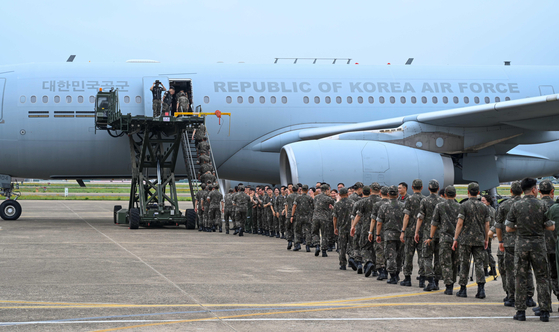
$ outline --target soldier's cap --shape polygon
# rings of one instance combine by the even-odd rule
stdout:
[[[346,187],[342,187],[341,189],[340,187],[339,194],[342,195],[347,195],[348,193],[348,189]]]
[[[398,193],[398,188],[394,185],[393,185],[388,188],[388,194],[392,196],[397,195]]]
[[[213,187],[213,188],[218,189],[219,189],[219,184],[215,184]]]
[[[546,179],[546,180],[541,181],[539,185],[539,190],[543,192],[549,192],[554,188],[553,184],[550,180]]]
[[[243,185],[239,185],[238,187],[238,191],[239,190],[243,189],[244,191],[244,186]]]
[[[231,188],[227,191],[230,193],[234,192],[234,190],[235,189]]]
[[[412,188],[418,188],[416,189],[423,187],[423,183],[421,179],[414,179],[412,183]]]
[[[377,192],[381,190],[381,185],[379,183],[375,182],[370,185],[371,190]]]
[[[516,194],[521,194],[522,192],[521,182],[519,181],[515,181],[511,183],[511,191]]]
[[[468,190],[469,192],[471,191],[475,191],[479,192],[480,186],[479,188],[479,184],[475,182],[471,182],[468,186]]]
[[[304,191],[308,191],[309,188],[308,185],[307,186],[306,184],[302,186],[302,190]]]
[[[364,186],[362,182],[356,182],[354,185],[354,186],[356,189],[363,188]]]
[[[365,186],[364,185],[363,190],[364,195],[370,195],[371,190],[369,186]]]
[[[440,187],[439,182],[435,179],[433,179],[429,181],[429,189],[438,189]]]
[[[449,196],[456,196],[456,190],[454,186],[450,185],[445,188],[445,194]]]
[[[321,191],[328,191],[330,189],[328,185],[326,184],[322,184],[320,187]]]
[[[213,190],[214,186],[210,185],[207,186],[208,190]]]
[[[387,194],[388,196],[388,189],[390,189],[386,186],[382,186],[380,191],[382,195],[386,196]]]

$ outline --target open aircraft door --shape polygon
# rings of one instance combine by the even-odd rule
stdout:
[[[3,112],[4,96],[4,92],[6,79],[4,78],[0,78],[0,124],[3,123],[4,123],[3,116]]]
[[[150,89],[153,84],[156,80],[160,81],[166,89],[169,89],[169,81],[168,77],[164,76],[150,76],[146,77],[143,77],[143,91],[144,113],[145,116],[153,116],[153,111],[152,107],[153,95]],[[165,93],[162,93],[162,97],[163,95]]]

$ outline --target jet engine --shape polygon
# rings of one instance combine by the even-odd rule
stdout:
[[[358,181],[362,182],[366,185],[377,182],[383,185],[396,185],[401,182],[407,182],[411,186],[412,181],[417,178],[422,179],[424,184],[424,192],[426,192],[428,181],[432,179],[437,179],[442,188],[454,183],[454,166],[451,158],[436,153],[384,142],[348,140],[315,140],[294,143],[285,145],[280,152],[280,173],[281,183],[285,185],[290,182],[313,185],[317,182],[326,182],[334,186],[341,181],[349,186]]]

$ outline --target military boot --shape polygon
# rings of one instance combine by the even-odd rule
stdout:
[[[308,245],[306,245],[306,252],[310,252],[311,250],[310,251],[310,246]]]
[[[400,282],[400,285],[403,286],[411,287],[411,276],[407,275],[404,280]]]
[[[461,297],[467,297],[467,290],[465,284],[463,287],[461,284],[461,287],[459,291],[457,292],[456,296]]]
[[[286,239],[285,234],[286,233],[281,233],[281,239]]]
[[[549,322],[550,314],[549,312],[545,311],[541,311],[540,320],[541,321],[545,322]]]
[[[317,256],[318,258],[320,251],[320,245],[317,245],[315,251],[315,256]]]
[[[379,268],[378,271],[378,275],[377,280],[383,280],[383,268]]]
[[[478,291],[475,297],[480,299],[484,299],[486,296],[484,288],[485,283],[479,283],[478,286]]]
[[[222,233],[222,227],[219,227],[219,232]]]
[[[434,282],[435,286],[434,290],[438,290],[440,289],[439,286],[439,279],[436,279],[435,277]]]
[[[301,248],[299,243],[296,243],[294,248],[293,251],[299,251]]]
[[[258,234],[258,230],[257,229],[253,229],[252,232],[252,234]]]
[[[513,317],[514,320],[522,321],[526,321],[526,318],[525,311],[523,310],[520,311],[520,310],[516,312],[516,313]]]
[[[340,265],[340,270],[346,270],[346,266],[344,265]]]
[[[351,256],[348,261],[348,265],[355,271],[357,270],[357,266],[354,259]]]
[[[288,241],[288,243],[287,250],[291,250],[292,248],[292,241]]]
[[[526,301],[526,305],[529,307],[536,307],[537,305],[535,301],[534,301],[532,297],[527,297]]]
[[[332,252],[335,247],[335,245],[328,245],[327,251],[330,252]]]
[[[327,250],[322,250],[322,257],[328,257]]]
[[[388,279],[388,273],[386,269],[387,268],[382,268],[382,272],[379,277],[381,277],[380,281],[381,280],[385,280]]]
[[[425,288],[425,281],[426,277],[424,276],[419,276],[419,288]]]
[[[258,234],[262,234],[262,230],[260,229],[257,230]]]
[[[199,228],[199,232],[203,231],[203,227],[201,225]]]
[[[422,290],[426,291],[430,291],[434,290],[435,286],[434,278],[432,277],[428,277],[428,285]]]
[[[397,278],[395,273],[390,273],[390,278],[387,282],[387,284],[397,284]]]
[[[358,262],[357,269],[357,274],[363,274],[363,266],[361,262]]]
[[[484,268],[484,274],[487,278],[489,275],[488,268]]]
[[[278,232],[276,232],[276,238],[280,238],[280,233]],[[283,236],[283,238],[284,238],[284,237]]]
[[[449,284],[451,285],[446,285],[445,284],[446,288],[444,292],[444,294],[448,295],[452,295],[453,293],[453,288],[454,284]]]
[[[240,228],[238,236],[244,236],[243,233],[243,228]]]
[[[373,268],[372,267],[372,272],[373,270],[372,275],[373,277],[377,277],[379,274],[377,269]]]
[[[225,230],[227,231],[224,233],[229,234],[229,230]]]
[[[515,307],[515,299],[513,298],[508,298],[507,301],[504,302],[504,306],[511,307]]]
[[[369,277],[371,275],[374,266],[372,262],[367,262],[365,265],[364,269],[365,277]]]

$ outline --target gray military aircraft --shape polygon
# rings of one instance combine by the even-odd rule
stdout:
[[[4,196],[11,197],[9,186],[12,178],[73,179],[130,178],[130,157],[127,137],[113,138],[105,133],[94,133],[94,101],[98,89],[118,88],[122,113],[152,114],[152,95],[149,89],[155,80],[191,94],[193,106],[201,105],[204,112],[232,112],[231,120],[207,119],[207,126],[219,174],[222,179],[268,183],[355,182],[393,184],[403,181],[438,179],[442,185],[478,181],[482,189],[494,188],[502,182],[533,176],[559,175],[559,103],[555,88],[559,87],[559,67],[541,66],[430,66],[396,65],[377,66],[309,64],[234,65],[220,64],[208,65],[164,64],[147,61],[133,61],[125,63],[72,63],[26,64],[0,66],[0,175]],[[6,200],[0,209],[3,218],[14,216],[16,205],[13,200]]]

